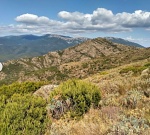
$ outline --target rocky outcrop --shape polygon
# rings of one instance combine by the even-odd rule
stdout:
[[[150,68],[146,68],[148,69],[143,70],[141,74],[142,77],[145,77],[150,76]]]
[[[34,93],[33,95],[42,97],[43,98],[47,100],[49,99],[50,92],[52,91],[57,87],[59,86],[57,85],[45,85],[43,86],[35,92]]]

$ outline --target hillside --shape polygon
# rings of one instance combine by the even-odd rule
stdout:
[[[120,134],[129,135],[150,135],[150,105],[149,107],[150,101],[150,68],[150,59],[147,59],[115,68],[109,69],[111,70],[106,70],[90,76],[83,80],[89,83],[93,83],[98,87],[101,92],[102,98],[97,109],[91,108],[89,112],[85,114],[83,118],[79,121],[71,120],[68,115],[61,119],[53,122],[51,126],[48,131],[48,134],[65,134],[84,135],[82,134],[91,135],[122,135]]]
[[[0,134],[6,134],[17,135],[21,134],[42,135],[63,135],[61,134],[70,135],[114,135],[118,134],[133,135],[149,135],[150,131],[150,84],[150,59],[146,59],[142,60],[107,70],[103,71],[100,71],[93,75],[89,75],[87,78],[80,80],[69,80],[57,86],[52,85],[48,85],[44,82],[32,82],[14,83],[10,85],[5,85],[0,87],[0,116],[2,116],[0,120],[0,128],[1,126]],[[65,103],[69,100],[71,102],[69,107],[67,108]],[[58,110],[55,104],[61,103]],[[60,111],[61,108],[65,108],[64,109]]]
[[[140,44],[129,41],[121,38],[110,37],[106,37],[106,39],[111,41],[115,43],[123,44],[129,46],[133,46],[141,48],[144,48],[144,46],[140,45]]]
[[[18,135],[22,134],[39,135],[85,135],[117,135],[121,134],[130,135],[150,135],[150,82],[150,48],[137,48],[114,43],[102,38],[96,38],[66,49],[61,51],[51,52],[42,56],[24,59],[20,59],[6,62],[0,76],[0,126],[0,134],[5,134]]]
[[[95,39],[89,40],[85,42],[75,46],[66,49],[61,51],[51,52],[45,55],[37,57],[9,61],[6,63],[4,63],[4,67],[2,72],[1,73],[0,84],[7,84],[11,83],[15,81],[27,81],[25,80],[32,81],[49,81],[52,83],[56,84],[68,79],[69,78],[84,78],[99,71],[101,71],[112,68],[122,65],[130,63],[136,61],[148,58],[150,57],[150,48],[139,48],[121,45],[121,44],[112,43],[111,41],[101,38],[97,38]]]
[[[59,35],[47,34],[48,35],[38,36],[34,35],[30,35],[12,36],[0,37],[0,60],[1,62],[14,59],[23,58],[27,58],[35,56],[40,56],[49,52],[50,51],[52,51],[61,50],[69,47],[83,42],[87,40],[87,38],[74,38],[66,36]]]
[[[33,35],[26,35],[14,36],[10,36],[0,37],[0,61],[3,62],[9,60],[17,59],[22,58],[27,58],[44,55],[45,54],[52,51],[62,50],[67,48],[81,43],[87,40],[89,40],[88,38],[78,37],[79,38],[74,38],[67,36],[50,34],[46,34],[46,35],[39,36]],[[138,47],[142,48],[144,47],[136,43],[125,40],[120,38],[106,37],[106,39],[111,41],[115,43],[123,44],[125,45]]]

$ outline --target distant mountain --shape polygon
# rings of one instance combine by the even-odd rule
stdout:
[[[112,42],[125,45],[138,47],[143,48],[145,47],[141,45],[140,44],[129,41],[121,38],[109,37],[105,37],[106,39],[112,41]]]
[[[87,40],[89,40],[89,38],[79,37],[75,38],[67,36],[52,34],[47,34],[45,35],[40,36],[32,35],[26,35],[14,36],[10,36],[0,37],[0,61],[3,62],[10,60],[22,58],[29,58],[43,55],[49,52],[55,51],[62,50],[67,48],[81,43]],[[126,45],[130,46],[141,47],[139,48],[144,48],[144,47],[136,43],[126,40],[119,38],[109,37],[104,38],[112,42]]]
[[[42,56],[37,57],[20,59],[11,61],[4,63],[3,71],[1,71],[0,81],[0,85],[14,82],[15,81],[47,81],[47,80],[54,84],[60,83],[61,82],[70,78],[84,78],[104,70],[116,67],[122,65],[134,62],[135,61],[146,59],[150,57],[150,48],[142,48],[127,46],[111,42],[111,41],[101,38],[98,38],[94,39],[88,40],[82,43],[66,49],[54,52],[49,52],[49,53]]]
[[[33,35],[26,35],[14,36],[10,36],[0,37],[0,61],[2,62],[8,60],[16,59],[21,58],[26,58],[35,56],[39,56],[47,53],[51,51],[61,50],[66,48],[83,42],[87,40],[87,38],[81,38],[83,37],[75,38],[69,37],[67,36],[50,34],[46,34],[46,35],[39,36]]]

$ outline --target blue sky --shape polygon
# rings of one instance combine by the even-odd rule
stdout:
[[[33,34],[40,35],[49,33],[50,34],[59,34],[76,37],[80,36],[93,38],[98,37],[106,37],[110,36],[123,38],[132,41],[139,43],[150,48],[150,0],[89,0],[0,0],[0,36],[11,35],[29,34]]]

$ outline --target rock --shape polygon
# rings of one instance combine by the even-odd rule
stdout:
[[[43,86],[35,92],[34,93],[33,95],[39,96],[47,100],[48,100],[51,90],[52,91],[57,87],[59,86],[57,85],[45,85]]]
[[[149,76],[150,74],[150,68],[146,68],[148,69],[143,70],[141,74],[142,77]]]

